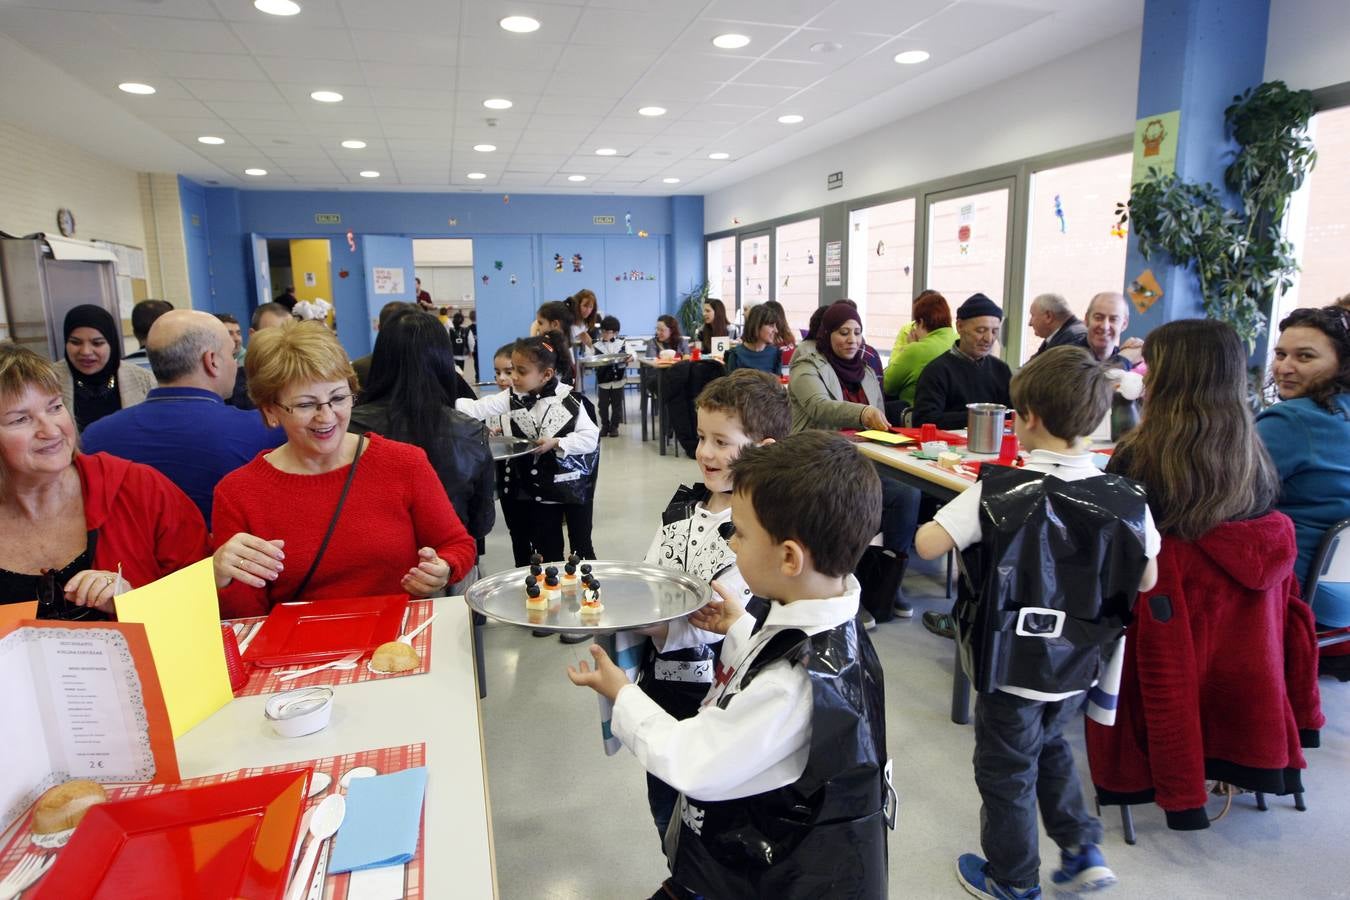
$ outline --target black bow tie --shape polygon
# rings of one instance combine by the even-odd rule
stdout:
[[[555,377],[535,391],[530,392],[523,395],[519,398],[522,406],[527,410],[531,409],[540,398],[555,396],[558,382]]]

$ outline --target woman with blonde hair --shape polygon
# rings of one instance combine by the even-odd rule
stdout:
[[[213,513],[216,581],[224,617],[265,614],[275,603],[403,592],[420,597],[436,596],[465,576],[476,561],[476,545],[456,514],[424,450],[374,434],[358,435],[347,432],[357,383],[349,359],[334,335],[318,322],[303,322],[257,332],[250,343],[246,364],[250,396],[269,425],[283,427],[287,441],[225,477],[216,488]]]

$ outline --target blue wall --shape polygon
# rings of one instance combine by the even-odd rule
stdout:
[[[179,182],[181,214],[183,226],[189,285],[192,298],[164,297],[174,305],[181,308],[187,305],[189,298],[193,308],[210,312],[216,312],[212,293],[211,256],[209,245],[209,218],[205,189],[196,183],[180,177]]]

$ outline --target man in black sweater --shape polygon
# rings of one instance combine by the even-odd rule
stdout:
[[[923,369],[917,385],[912,424],[916,426],[931,423],[942,429],[961,429],[967,425],[967,404],[981,402],[996,403],[1011,408],[1009,387],[1011,378],[1010,366],[992,354],[998,343],[1003,311],[983,293],[975,293],[957,309],[956,324],[959,339],[949,351],[936,358]]]

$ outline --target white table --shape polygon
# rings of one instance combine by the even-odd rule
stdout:
[[[292,739],[278,738],[262,718],[266,695],[237,699],[176,741],[182,777],[191,778],[249,767],[270,766],[393,746],[425,742],[429,774],[424,807],[426,897],[492,898],[497,896],[495,863],[469,609],[461,597],[434,599],[438,616],[432,627],[432,669],[427,674],[371,681],[336,687],[332,723],[318,734]]]

